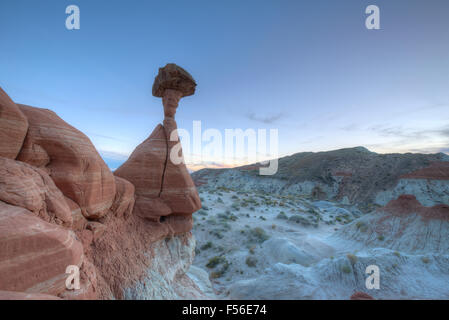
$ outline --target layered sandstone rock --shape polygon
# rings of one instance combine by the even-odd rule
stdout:
[[[135,213],[142,217],[158,220],[159,217],[172,214],[179,215],[190,215],[201,208],[201,204],[197,190],[184,163],[174,164],[169,155],[175,147],[179,149],[182,156],[182,149],[180,151],[179,140],[173,141],[167,141],[166,136],[167,136],[165,126],[158,125],[148,139],[138,146],[125,163],[113,173],[117,176],[124,178],[129,181],[135,186],[136,194]]]
[[[44,294],[34,293],[17,292],[11,291],[0,291],[0,300],[62,300],[56,296]]]
[[[26,118],[17,106],[3,90],[0,86],[0,157],[4,157],[12,159],[16,158],[21,148],[28,130],[28,123]]]
[[[355,292],[352,296],[351,294],[350,300],[376,300],[373,297],[366,293],[357,291],[359,292]]]
[[[136,200],[134,210],[135,214],[145,218],[154,218],[156,221],[158,217],[168,215],[172,212],[169,206],[163,202],[160,198],[161,189],[163,184],[163,179],[167,158],[167,143],[162,125],[158,125],[149,137],[134,150],[127,161],[114,172],[115,176],[123,178],[130,182],[134,185],[135,189]]]
[[[160,124],[148,139],[138,147],[125,165],[117,171],[117,177],[111,173],[88,138],[49,110],[15,104],[0,91],[1,112],[0,117],[0,242],[0,299],[104,299],[125,298],[125,289],[138,287],[141,283],[163,287],[151,289],[153,293],[173,290],[169,286],[176,285],[178,290],[187,290],[192,293],[192,297],[201,297],[202,293],[186,275],[179,274],[181,282],[153,283],[148,277],[150,265],[159,265],[168,270],[172,261],[160,260],[154,250],[154,243],[163,243],[167,237],[179,237],[190,240],[193,221],[191,215],[200,205],[197,192],[184,165],[179,167],[167,165],[171,146],[167,139],[167,129]],[[70,265],[79,266],[81,289],[67,290],[65,282],[67,278],[66,269]],[[175,101],[180,94],[172,91],[173,96],[165,101]],[[167,111],[174,114],[175,109],[172,105]],[[188,240],[178,243],[188,246]],[[24,116],[20,123],[20,115]]]
[[[135,201],[135,188],[133,184],[126,180],[119,177],[115,177],[116,193],[114,201],[112,206],[110,210],[118,217],[128,218],[131,214],[133,210]]]
[[[112,205],[115,195],[115,188],[114,177],[90,141],[87,136],[65,122],[50,110],[31,107],[23,105],[18,106],[28,119],[29,125],[28,133],[21,151],[17,159],[47,171],[59,189],[69,198],[79,205],[84,216],[91,219],[96,219],[105,215]]]
[[[51,294],[55,295],[65,290],[66,266],[75,265],[80,267],[83,261],[83,247],[76,238],[73,232],[55,224],[46,222],[35,216],[29,211],[23,208],[10,205],[0,201],[0,290]]]
[[[30,211],[47,222],[51,222],[68,227],[71,227],[73,220],[71,211],[63,195],[46,172],[22,162],[0,157],[0,199],[6,203],[24,208]]]
[[[398,199],[392,200],[383,208],[381,210],[389,214],[397,216],[406,216],[412,214],[416,214],[420,215],[423,219],[428,220],[443,220],[449,222],[449,205],[442,204],[429,207],[423,206],[417,199],[414,195],[401,195]]]
[[[197,190],[184,162],[180,140],[177,134],[172,133],[177,130],[177,126],[175,120],[167,117],[164,121],[164,128],[166,131],[169,158],[166,165],[163,183],[160,196],[165,203],[169,203],[172,213],[176,215],[189,215],[201,208],[201,202]]]

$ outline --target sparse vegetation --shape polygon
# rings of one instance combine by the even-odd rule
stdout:
[[[261,243],[269,239],[269,235],[261,228],[259,227],[255,227],[257,228],[250,229],[250,230],[249,234],[251,239],[256,242]]]
[[[359,220],[356,224],[357,229],[361,231],[362,232],[366,232],[368,229],[368,227],[365,222],[360,221]]]
[[[248,256],[246,259],[245,263],[250,267],[256,267],[257,263],[257,259],[252,256]]]
[[[341,269],[343,273],[347,274],[351,273],[351,267],[347,265],[343,265]]]
[[[208,263],[206,265],[207,268],[214,268],[218,265],[224,263],[228,262],[227,261],[223,256],[214,256],[213,258],[209,259]]]
[[[351,263],[353,265],[357,262],[357,258],[358,259],[356,255],[352,254],[347,254],[347,257],[348,259]]]
[[[287,220],[288,218],[284,211],[281,211],[276,217],[276,219]]]
[[[312,222],[308,219],[302,216],[298,215],[292,215],[288,220],[292,222],[294,222],[302,225],[303,226],[307,227],[308,226],[313,226],[317,227],[318,226],[317,222]]]
[[[201,245],[201,250],[206,250],[212,248],[213,246],[212,242],[208,241],[210,242],[208,242],[202,246]]]

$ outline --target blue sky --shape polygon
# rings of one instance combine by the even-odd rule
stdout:
[[[320,151],[362,145],[375,152],[449,152],[449,0],[416,1],[407,0],[285,1],[222,0],[218,1],[62,1],[1,0],[0,5],[0,35],[3,43],[0,52],[0,84],[15,102],[51,109],[68,122],[88,135],[103,157],[121,162],[162,120],[161,100],[151,95],[151,87],[158,68],[169,62],[177,63],[191,73],[198,83],[196,95],[181,100],[177,115],[178,127],[192,130],[192,120],[201,120],[203,129],[214,128],[224,132],[226,128],[279,129],[279,153],[283,155],[304,151]],[[65,27],[65,8],[71,4],[79,5],[81,13],[81,29],[69,31]],[[379,5],[381,30],[366,30],[365,25],[365,8],[371,4]]]

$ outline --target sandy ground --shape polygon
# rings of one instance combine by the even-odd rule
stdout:
[[[195,265],[208,271],[215,291],[220,298],[226,298],[229,293],[227,289],[235,282],[256,277],[266,272],[266,269],[277,262],[296,263],[306,266],[317,262],[324,258],[332,258],[336,251],[347,251],[347,248],[337,248],[325,240],[342,226],[351,222],[363,214],[354,207],[325,201],[315,201],[302,197],[271,195],[259,193],[240,192],[224,188],[215,189],[208,187],[199,187],[199,192],[204,207],[194,215],[195,222],[193,232],[197,240],[196,256],[194,261]]]

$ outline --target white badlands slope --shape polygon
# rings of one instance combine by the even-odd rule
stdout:
[[[430,209],[422,207],[413,197],[404,197],[390,204],[385,211],[380,210],[364,215],[354,206],[328,201],[316,201],[303,196],[280,196],[254,192],[239,192],[224,188],[212,188],[204,184],[199,190],[203,203],[203,209],[195,215],[194,233],[197,239],[195,265],[208,271],[217,296],[226,299],[347,299],[356,292],[365,292],[378,299],[449,299],[449,208],[443,205]],[[380,270],[380,290],[368,290],[365,286],[365,268],[370,265],[377,265]]]

